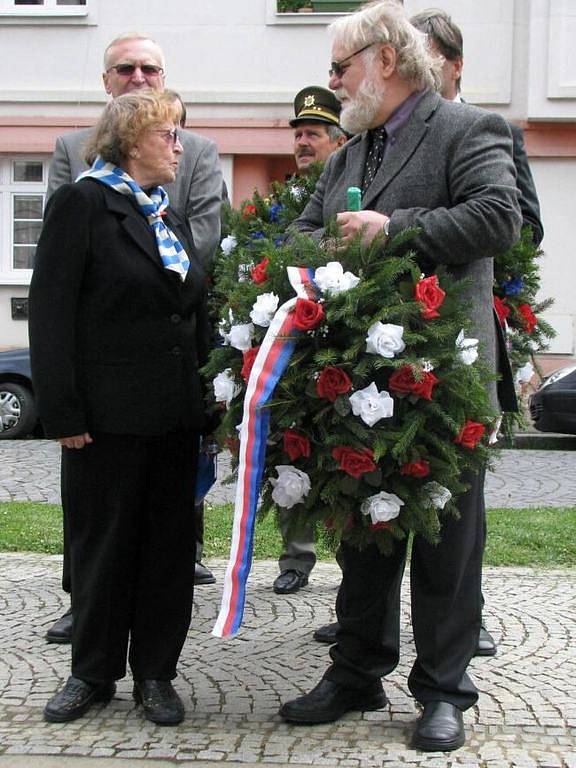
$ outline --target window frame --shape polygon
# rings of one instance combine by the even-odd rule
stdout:
[[[32,275],[33,269],[20,269],[14,267],[14,203],[16,195],[42,196],[42,208],[45,204],[50,156],[41,154],[16,154],[0,158],[0,285],[29,285]],[[41,162],[43,170],[43,180],[39,182],[13,181],[13,162]]]
[[[44,5],[32,5],[28,6],[15,4],[15,0],[0,0],[0,20],[5,23],[14,22],[20,23],[28,21],[37,22],[39,17],[48,20],[53,20],[85,22],[94,13],[96,0],[85,0],[85,5],[57,5],[57,0],[44,0]]]

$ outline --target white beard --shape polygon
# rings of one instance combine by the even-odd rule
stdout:
[[[348,133],[356,134],[375,126],[376,118],[380,109],[385,90],[385,85],[378,86],[366,76],[358,88],[355,99],[346,101],[343,105],[340,117],[340,126]],[[338,97],[348,95],[345,89],[340,89],[334,93]]]

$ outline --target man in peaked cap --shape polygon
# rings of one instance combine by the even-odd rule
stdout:
[[[289,125],[294,128],[294,156],[299,174],[306,174],[312,163],[325,162],[331,154],[346,142],[347,136],[339,126],[340,103],[331,91],[318,86],[307,86],[297,93],[294,100],[294,116]],[[314,526],[308,526],[300,532],[297,538],[288,535],[288,519],[280,509],[278,519],[283,542],[283,551],[279,559],[280,575],[274,580],[273,589],[278,594],[289,594],[297,591],[308,583],[309,575],[316,562]]]
[[[347,137],[339,125],[339,118],[341,105],[332,92],[319,86],[309,86],[302,89],[296,96],[294,100],[294,107],[295,117],[290,122],[290,126],[294,128],[294,156],[299,174],[306,173],[311,164],[317,162],[325,162],[332,153],[346,142]]]

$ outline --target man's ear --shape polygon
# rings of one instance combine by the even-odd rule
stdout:
[[[342,135],[338,137],[337,142],[337,146],[340,147],[347,141],[347,137],[344,135]]]
[[[109,83],[109,78],[108,73],[104,72],[103,74],[102,72],[102,78],[105,90],[106,93],[110,95],[111,91]]]
[[[388,79],[396,70],[396,63],[397,57],[396,50],[390,44],[383,44],[379,56],[379,60],[383,68],[383,76]]]

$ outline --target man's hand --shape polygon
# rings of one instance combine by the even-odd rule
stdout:
[[[364,211],[352,212],[348,211],[337,214],[337,222],[340,226],[341,238],[342,242],[346,244],[357,235],[357,233],[363,230],[362,241],[364,245],[370,245],[376,236],[383,234],[385,224],[389,217],[383,214],[370,210],[362,210]]]
[[[71,436],[58,439],[57,442],[62,446],[71,449],[80,449],[93,442],[92,436],[88,433],[84,433],[79,435]]]

